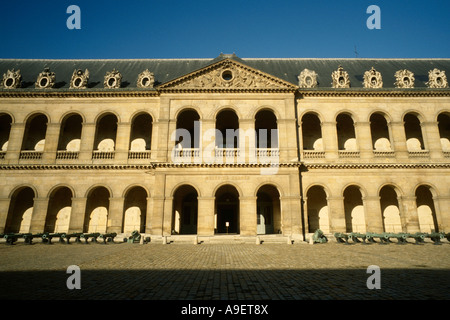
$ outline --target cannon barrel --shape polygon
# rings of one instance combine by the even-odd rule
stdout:
[[[425,243],[424,242],[424,241],[426,234],[417,232],[418,233],[413,234],[409,234],[409,237],[414,239],[415,240],[415,244]]]
[[[335,237],[338,243],[342,243],[349,244],[348,240],[349,238],[349,236],[347,234],[343,233],[334,233],[334,237]]]
[[[64,237],[65,233],[47,233],[49,232],[42,234],[42,238],[43,242],[48,244],[52,244],[52,239],[55,238],[59,238],[59,242],[64,243]]]
[[[102,239],[103,239],[103,243],[105,244],[109,241],[110,242],[114,242],[114,239],[117,235],[117,233],[113,232],[115,233],[100,234],[99,238]]]
[[[326,243],[328,240],[326,236],[324,234],[322,230],[318,229],[317,229],[313,235],[312,238],[314,243]]]
[[[8,234],[4,234],[4,239],[5,239],[7,244],[9,245],[13,245],[18,239],[23,237],[23,234],[13,233],[6,233]]]
[[[426,237],[431,239],[435,245],[439,245],[442,243],[440,242],[445,236],[445,234],[443,233],[433,232],[429,234],[426,234]]]
[[[81,238],[84,238],[85,240],[86,245],[88,243],[88,239],[91,238],[92,238],[92,242],[96,242],[98,237],[100,236],[100,233],[83,233],[81,236]]]
[[[129,238],[128,236],[127,242],[130,243],[135,243],[140,241],[141,235],[136,229],[135,232],[134,230]]]
[[[81,241],[80,238],[83,233],[72,233],[68,234],[66,233],[61,236],[62,239],[65,239],[67,244],[70,244],[70,238],[76,238],[76,242],[79,243]]]

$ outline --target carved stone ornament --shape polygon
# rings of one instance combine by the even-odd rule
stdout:
[[[348,72],[344,70],[342,66],[339,66],[337,70],[332,73],[332,87],[335,88],[350,88],[350,81],[349,77]]]
[[[439,70],[435,68],[435,69],[429,71],[429,81],[426,83],[429,88],[448,88],[448,83],[447,78],[444,71]]]
[[[154,78],[154,74],[147,69],[138,75],[137,86],[139,88],[153,88],[155,80]]]
[[[22,77],[20,71],[20,70],[15,71],[15,69],[11,69],[13,70],[8,70],[7,73],[3,74],[3,87],[6,89],[11,89],[20,88],[21,84]]]
[[[56,77],[54,72],[50,72],[50,69],[46,67],[43,72],[40,73],[35,84],[35,87],[39,89],[44,89],[51,88],[53,87],[55,83]]]
[[[317,73],[308,69],[304,69],[300,74],[298,77],[299,83],[299,87],[302,88],[316,88],[318,84],[317,79]]]
[[[365,72],[364,75],[364,87],[367,88],[382,88],[383,84],[381,73],[377,71],[372,67],[371,70]]]
[[[84,72],[80,69],[76,70],[74,70],[71,80],[70,85],[70,89],[86,89],[87,87],[88,82],[89,78],[89,72],[87,68]]]
[[[414,88],[414,84],[415,80],[414,75],[411,71],[405,69],[403,70],[398,70],[395,74],[396,80],[395,84],[397,88]]]
[[[110,89],[115,89],[120,88],[121,84],[122,76],[117,70],[113,69],[113,71],[109,72],[107,72],[104,78],[104,87]]]

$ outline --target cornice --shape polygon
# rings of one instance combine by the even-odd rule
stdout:
[[[8,90],[10,91],[2,90],[0,92],[0,98],[99,98],[122,97],[128,98],[139,97],[139,98],[146,97],[156,97],[160,95],[160,92],[155,90],[149,91],[150,90],[134,91],[110,91],[112,90],[104,91],[55,91],[33,91],[23,90],[18,89],[16,90]]]
[[[370,163],[368,164],[303,164],[305,168],[310,169],[446,169],[450,168],[450,163],[421,164],[410,164],[398,163],[392,164]]]
[[[450,97],[450,89],[430,89],[426,88],[420,89],[391,89],[393,90],[375,89],[355,88],[353,89],[327,89],[307,90],[301,89],[297,90],[297,94],[301,97]]]

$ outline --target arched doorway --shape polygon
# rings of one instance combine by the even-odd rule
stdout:
[[[147,198],[148,196],[146,191],[144,188],[136,186],[127,191],[125,196],[124,207],[124,211],[122,228],[122,232],[126,233],[130,233],[136,230],[141,233],[145,232],[146,219],[147,211]]]
[[[438,224],[436,214],[433,197],[432,193],[429,186],[425,185],[422,185],[417,188],[415,193],[419,224],[420,231],[423,232],[429,233],[433,231],[439,232]]]
[[[172,234],[179,234],[183,235],[192,234],[197,234],[198,218],[198,194],[196,189],[188,185],[184,185],[177,189],[174,195],[173,204],[172,227]]]
[[[239,194],[235,187],[228,185],[224,185],[217,190],[215,197],[215,233],[220,234],[240,234],[239,213]]]
[[[107,228],[107,221],[109,209],[109,202],[110,194],[108,190],[104,187],[97,187],[90,192],[87,198],[85,217],[83,231],[85,233],[93,233],[91,232],[105,233]]]
[[[402,227],[397,193],[393,186],[386,185],[381,189],[379,194],[380,198],[381,211],[383,222],[383,228],[385,232],[390,232],[395,233],[402,232]]]
[[[281,233],[281,219],[280,200],[280,196],[278,190],[273,186],[269,185],[265,185],[258,190],[257,197],[257,234],[270,234]]]
[[[366,228],[365,215],[362,197],[362,195],[359,187],[353,185],[347,187],[344,192],[344,204],[346,227],[346,232],[355,232],[366,233]]]
[[[70,218],[72,207],[72,192],[69,188],[65,187],[60,187],[52,192],[50,196],[44,231],[45,232],[53,233],[57,233],[68,232],[69,228]]]
[[[29,187],[22,187],[15,191],[11,198],[5,228],[5,233],[28,233],[30,229],[31,221],[33,210],[35,194],[33,190]]]
[[[307,194],[307,203],[308,225],[308,233],[314,233],[318,228],[325,233],[330,233],[330,228],[327,197],[326,193],[323,187],[317,185],[308,189]]]

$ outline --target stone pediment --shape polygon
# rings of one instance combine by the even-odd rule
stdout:
[[[176,91],[293,91],[297,89],[295,85],[266,73],[230,59],[226,59],[201,69],[162,84],[157,88],[161,90]]]

